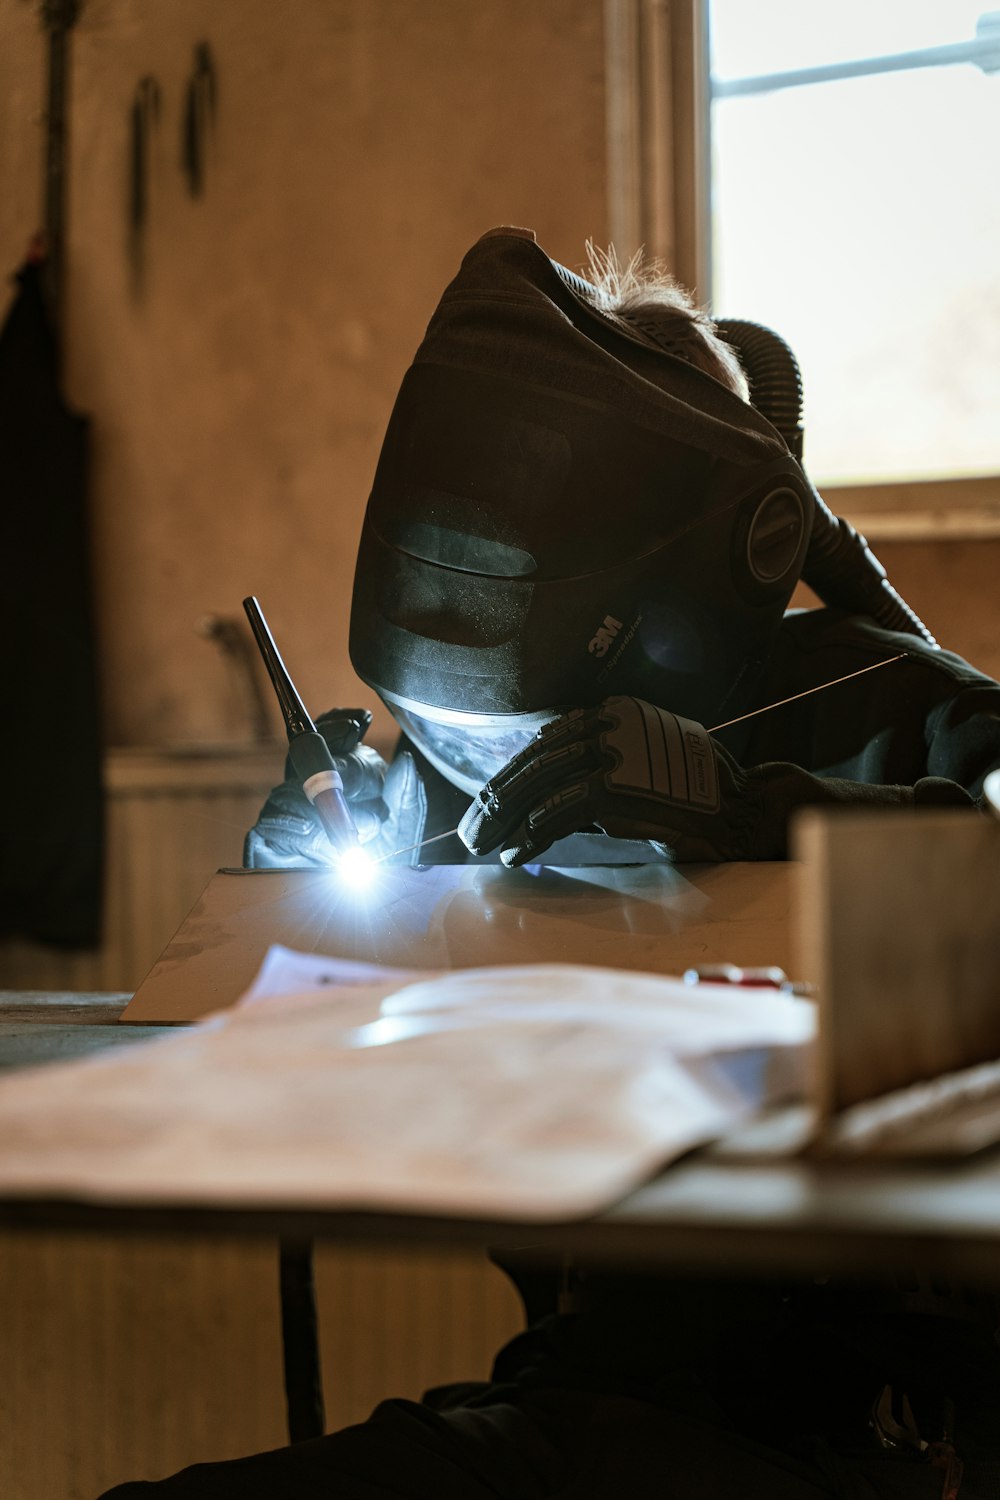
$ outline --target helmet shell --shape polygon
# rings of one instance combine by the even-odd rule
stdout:
[[[649,699],[709,724],[735,709],[753,682],[801,572],[812,516],[811,490],[781,437],[759,413],[708,374],[636,340],[565,279],[532,238],[493,231],[473,247],[444,295],[400,390],[386,434],[362,531],[353,596],[350,649],[355,671],[388,703],[444,722],[509,723],[626,691]]]

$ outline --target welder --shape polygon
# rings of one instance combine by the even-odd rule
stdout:
[[[356,794],[378,853],[418,863],[494,855],[513,864],[545,854],[550,863],[784,858],[790,815],[803,804],[973,805],[999,753],[1000,697],[995,683],[944,650],[894,591],[861,536],[828,510],[801,468],[801,387],[792,353],[770,332],[741,322],[721,325],[726,343],[671,282],[651,282],[596,257],[593,281],[554,264],[526,230],[494,230],[473,247],[439,305],[400,391],[382,449],[359,547],[350,635],[351,662],[403,731],[391,772],[360,740],[371,717],[365,709],[334,712],[318,722],[339,754],[363,757],[368,774]],[[293,778],[273,794],[245,845],[248,866],[328,862],[328,847]],[[787,613],[792,591],[802,577],[828,608]],[[829,683],[836,685],[766,713],[752,712]],[[382,828],[369,819],[384,777]],[[842,678],[906,652],[883,671]],[[417,845],[460,824],[460,837]]]
[[[782,859],[792,813],[804,804],[959,805],[976,817],[985,775],[1000,764],[1000,686],[939,645],[893,589],[862,538],[828,510],[801,468],[801,390],[793,357],[775,336],[750,324],[712,324],[671,281],[596,255],[585,279],[549,259],[528,230],[496,229],[473,246],[439,304],[396,400],[377,470],[359,548],[350,635],[352,665],[402,730],[391,766],[363,744],[368,710],[336,711],[316,721],[337,757],[352,756],[361,836],[378,855],[413,863],[491,858],[506,863]],[[366,1424],[276,1453],[194,1469],[149,1488],[165,1496],[494,1497],[776,1497],[941,1495],[965,1463],[961,1500],[995,1493],[1000,1466],[1000,1362],[994,1301],[891,1274],[875,1285],[596,1274],[579,1277],[557,1303],[532,1276],[519,1276],[530,1327],[499,1353],[490,1381],[381,1405]],[[245,844],[248,866],[328,864],[329,844],[294,776],[272,794]],[[788,610],[801,579],[824,607]],[[115,1500],[148,1492],[127,1484]]]

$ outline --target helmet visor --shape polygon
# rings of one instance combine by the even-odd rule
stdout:
[[[441,774],[456,787],[473,796],[517,754],[529,744],[541,726],[556,717],[560,710],[554,709],[546,713],[496,716],[494,723],[487,723],[477,716],[453,714],[448,722],[429,718],[414,709],[391,703],[389,707],[396,721],[409,739]]]

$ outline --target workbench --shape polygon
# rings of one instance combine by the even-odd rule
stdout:
[[[318,1210],[306,1203],[296,1208],[262,1208],[251,1203],[217,1209],[193,1205],[105,1204],[28,1198],[0,1201],[0,1227],[134,1234],[174,1234],[471,1246],[530,1245],[543,1261],[571,1254],[615,1265],[806,1271],[816,1267],[865,1272],[904,1262],[933,1274],[993,1280],[1000,1260],[1000,1153],[941,1163],[867,1161],[852,1163],[780,1157],[737,1140],[695,1153],[602,1214],[582,1222],[547,1225],[392,1213],[379,1214]],[[132,1045],[169,1028],[118,1024],[127,997],[120,995],[54,995],[0,991],[0,1069],[83,1055],[100,1047]]]
[[[491,1355],[521,1324],[513,1289],[482,1253],[487,1246],[518,1246],[544,1265],[569,1254],[614,1266],[698,1269],[718,1275],[782,1269],[808,1274],[835,1268],[866,1273],[905,1264],[947,1279],[995,1281],[1000,1255],[1000,1163],[995,1154],[959,1164],[827,1163],[735,1157],[709,1148],[680,1163],[606,1212],[584,1223],[528,1226],[415,1216],[263,1210],[251,1203],[224,1210],[21,1199],[0,1204],[0,1258],[6,1287],[0,1334],[4,1355],[0,1417],[0,1491],[31,1500],[72,1492],[95,1494],[124,1478],[163,1475],[190,1463],[270,1448],[285,1441],[278,1308],[278,1243],[314,1247],[328,1427],[359,1420],[385,1394],[416,1395],[429,1384],[486,1375]],[[42,1063],[107,1047],[132,1047],[163,1028],[118,1024],[125,995],[0,994],[0,1067]]]
[[[597,1265],[703,1271],[710,1275],[849,1272],[864,1275],[903,1265],[943,1278],[995,1283],[1000,1262],[1000,1156],[996,1151],[959,1161],[833,1161],[781,1156],[752,1132],[690,1155],[607,1210],[583,1221],[530,1224],[462,1216],[322,1210],[307,1201],[275,1209],[247,1200],[222,1208],[193,1203],[101,1202],[29,1194],[0,1201],[0,1246],[15,1269],[7,1314],[17,1326],[17,1286],[48,1288],[33,1316],[56,1332],[22,1326],[21,1343],[50,1349],[47,1368],[15,1345],[14,1378],[67,1426],[76,1420],[107,1421],[111,1450],[80,1458],[90,1434],[76,1432],[74,1452],[46,1469],[29,1498],[64,1492],[67,1473],[88,1475],[93,1491],[131,1475],[165,1473],[188,1462],[267,1447],[281,1441],[280,1348],[266,1328],[277,1312],[276,1244],[313,1247],[330,1290],[321,1320],[333,1373],[330,1425],[356,1419],[387,1392],[415,1395],[434,1380],[484,1375],[490,1353],[517,1325],[517,1304],[480,1252],[515,1247],[544,1267],[572,1256]],[[519,892],[528,878],[489,888],[481,916],[494,950],[517,962],[511,943],[540,920],[555,924],[559,960],[616,961],[625,938],[649,952],[675,942],[684,961],[724,958],[733,935],[714,926],[711,902],[721,888],[740,919],[739,941],[749,943],[744,963],[776,957],[774,940],[787,941],[786,878],[776,868],[708,870],[697,890],[680,885],[674,902],[644,901],[640,920],[623,920],[615,893],[594,887],[565,900],[558,882],[539,889],[529,924]],[[129,996],[0,992],[0,1069],[61,1060],[109,1047],[130,1047],[167,1030],[134,1007],[128,1023],[120,1021]],[[233,984],[232,952],[247,946],[245,982],[258,958],[210,904],[193,913],[193,932],[210,993],[219,973]],[[403,1360],[431,1343],[414,1310],[435,1300],[454,1362],[446,1368],[411,1362],[404,1372],[383,1351],[391,1347]],[[370,1295],[369,1268],[390,1264],[399,1285],[372,1314],[381,1331],[349,1329],[342,1315]],[[427,964],[488,952],[452,921],[429,928]],[[145,1325],[178,1340],[158,1384],[142,1338]],[[44,1427],[30,1412],[11,1432],[22,1463],[44,1447]],[[45,1370],[65,1359],[94,1390],[91,1406]],[[371,1376],[354,1381],[355,1359],[382,1338]],[[352,1370],[352,1406],[343,1405],[336,1377]],[[451,1256],[455,1286],[439,1294],[440,1267]],[[468,891],[447,897],[449,918],[470,906]],[[172,944],[158,973],[167,980],[179,948]],[[455,1325],[471,1325],[482,1321],[462,1347]],[[233,876],[218,887],[225,897],[247,877]],[[0,1489],[10,1484],[0,1452]],[[146,995],[160,1005],[159,979]],[[594,945],[594,955],[580,953],[580,938]],[[62,1286],[80,1286],[65,1305]],[[270,877],[274,893],[285,889],[282,877]],[[267,876],[246,888],[268,890]]]

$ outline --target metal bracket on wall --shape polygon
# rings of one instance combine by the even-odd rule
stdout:
[[[148,216],[149,194],[149,141],[160,115],[161,93],[157,80],[149,74],[141,79],[136,87],[130,111],[128,207],[129,254],[134,286],[137,290],[142,278],[143,262],[143,234]]]
[[[181,163],[190,195],[194,197],[200,196],[204,187],[206,141],[215,116],[217,96],[217,86],[215,64],[208,43],[202,42],[195,47],[193,70],[186,84],[182,124]]]
[[[45,260],[43,271],[43,282],[57,339],[60,332],[64,261],[66,175],[67,102],[69,82],[69,34],[79,17],[82,0],[43,0],[40,10],[41,24],[48,37],[48,63],[45,144],[44,211]]]
[[[252,725],[252,737],[258,744],[272,743],[274,733],[271,720],[271,701],[263,690],[259,675],[260,657],[244,621],[228,616],[211,613],[204,616],[198,623],[198,633],[218,646],[232,664],[247,703]]]

